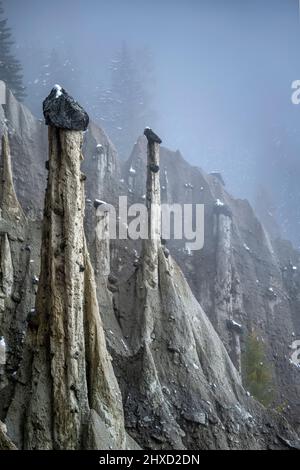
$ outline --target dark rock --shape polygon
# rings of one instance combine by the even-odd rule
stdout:
[[[284,437],[280,435],[278,435],[279,440],[284,444],[287,448],[295,450],[300,450],[300,440],[294,441],[289,440]]]
[[[12,300],[16,303],[17,303],[17,304],[21,302],[21,297],[19,293],[18,292],[14,292],[12,296]]]
[[[108,284],[108,290],[113,293],[117,292],[118,291],[118,287],[117,286],[112,284]]]
[[[216,178],[222,185],[223,186],[225,186],[225,182],[222,176],[221,172],[217,171],[213,171],[209,174],[212,176]]]
[[[187,412],[183,414],[183,417],[188,421],[193,422],[197,424],[206,425],[207,423],[206,414],[207,413],[199,411],[201,412]]]
[[[98,199],[95,199],[94,203],[94,207],[96,210],[99,206],[103,205],[106,205],[106,202]]]
[[[28,314],[27,318],[28,326],[33,329],[37,328],[39,324],[38,320],[38,316],[36,311],[35,309],[31,309],[31,310]]]
[[[114,284],[114,285],[118,283],[118,279],[113,274],[109,274],[108,279],[109,283]]]
[[[180,354],[181,352],[179,348],[178,347],[171,344],[168,345],[168,350],[172,352]]]
[[[58,85],[55,86],[43,103],[43,111],[46,125],[68,130],[83,131],[87,129],[89,122],[89,116],[81,106],[62,88]]]
[[[160,144],[162,143],[162,141],[151,129],[147,127],[144,131],[144,135],[145,135],[149,143],[154,142]]]
[[[231,218],[232,216],[232,212],[230,208],[225,204],[219,204],[215,203],[214,209],[217,214],[221,214]]]
[[[231,331],[233,331],[239,334],[240,334],[243,332],[243,328],[242,325],[231,319],[228,319],[226,323],[227,323],[227,328]]]
[[[150,171],[154,173],[158,173],[159,169],[159,166],[155,164],[150,164],[149,169],[150,167]]]

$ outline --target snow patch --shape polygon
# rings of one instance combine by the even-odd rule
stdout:
[[[62,94],[62,87],[60,85],[56,84],[53,88],[55,91],[56,89],[56,94],[55,99],[58,99]]]
[[[220,207],[224,206],[224,203],[219,199],[217,199],[215,203],[215,206]]]

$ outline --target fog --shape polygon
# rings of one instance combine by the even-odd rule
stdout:
[[[179,150],[189,162],[209,172],[216,169],[222,172],[227,188],[233,195],[267,204],[281,226],[281,233],[299,246],[300,210],[299,178],[300,172],[299,155],[300,145],[300,107],[291,103],[291,83],[300,78],[300,37],[299,6],[297,0],[105,0],[5,0],[3,4],[16,41],[16,51],[24,67],[25,83],[34,80],[33,72],[40,67],[35,50],[61,50],[64,56],[70,53],[80,74],[80,89],[71,92],[83,103],[93,118],[102,111],[95,112],[94,98],[96,86],[107,86],[109,63],[114,53],[125,42],[131,50],[150,51],[152,61],[150,83],[153,109],[156,117],[148,125],[153,126],[162,138],[165,146]],[[27,104],[31,106],[31,96],[28,88]],[[263,202],[258,194],[266,194]],[[100,125],[105,129],[105,120]]]

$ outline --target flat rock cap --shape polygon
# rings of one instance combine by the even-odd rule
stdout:
[[[84,131],[87,129],[89,122],[89,117],[85,110],[61,87],[59,85],[55,85],[48,96],[43,103],[43,111],[46,125],[48,125],[67,130]]]
[[[152,131],[153,130],[148,127],[146,127],[144,131],[144,135],[145,135],[149,143],[154,142],[155,142],[159,144],[163,143],[159,136]]]

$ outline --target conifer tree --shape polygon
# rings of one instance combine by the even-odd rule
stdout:
[[[256,333],[252,332],[247,339],[245,352],[243,356],[243,371],[245,386],[250,393],[254,397],[264,405],[266,406],[270,405],[273,399],[273,393],[274,391],[272,379],[272,373],[266,357],[262,341],[258,337]]]
[[[137,138],[144,127],[153,125],[154,115],[150,105],[149,85],[149,77],[151,77],[151,58],[148,52],[144,51],[138,55],[133,53],[124,42],[121,49],[116,56],[111,62],[110,66],[111,70],[111,82],[110,87],[101,93],[99,109],[101,124],[108,133],[118,150],[120,155],[124,159],[128,157]]]
[[[4,11],[1,0],[0,3],[0,80],[4,81],[13,93],[18,100],[22,101],[26,95],[25,92],[25,88],[23,84],[23,80],[22,67],[21,63],[17,60],[12,51],[12,47],[14,44],[12,37],[11,28],[8,26],[7,21],[3,16],[4,15]]]
[[[31,76],[28,85],[30,99],[28,100],[28,104],[32,112],[38,117],[42,117],[42,108],[41,104],[44,98],[54,85],[58,84],[65,88],[71,95],[80,97],[80,88],[81,88],[79,71],[77,66],[75,64],[75,59],[71,55],[71,51],[59,51],[53,48],[50,52],[36,49],[35,52],[35,57],[36,63],[38,62],[37,70],[32,70]]]

